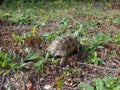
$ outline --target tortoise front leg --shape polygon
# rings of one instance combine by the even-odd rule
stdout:
[[[67,59],[67,57],[62,57],[60,63],[61,66],[64,66]]]

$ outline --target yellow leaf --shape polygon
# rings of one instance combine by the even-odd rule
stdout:
[[[97,57],[97,52],[94,52],[94,56]]]
[[[5,13],[1,16],[4,18],[6,18],[10,16],[10,14],[9,13]]]
[[[37,32],[37,31],[34,27],[31,31],[32,34],[33,32],[33,34]]]
[[[1,65],[3,66],[1,67],[3,67],[7,66],[6,65],[5,61],[4,63],[3,61]]]

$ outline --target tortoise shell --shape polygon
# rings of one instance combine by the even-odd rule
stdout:
[[[78,43],[75,39],[68,36],[61,36],[57,38],[52,42],[52,44],[47,48],[48,54],[49,52],[51,56],[56,57],[67,57],[71,55],[76,51],[78,50]]]

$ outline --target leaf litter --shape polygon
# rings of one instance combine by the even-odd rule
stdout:
[[[81,82],[83,82],[92,83],[92,79],[95,78],[102,78],[106,76],[107,75],[114,77],[120,76],[120,45],[118,45],[114,43],[106,43],[108,44],[103,44],[104,48],[97,49],[98,56],[103,59],[106,63],[106,65],[105,66],[101,65],[96,66],[96,65],[85,63],[84,64],[84,60],[88,57],[89,54],[90,53],[83,50],[84,51],[81,51],[80,55],[70,57],[68,60],[66,67],[60,67],[59,64],[51,64],[51,62],[46,62],[43,68],[44,75],[43,75],[40,73],[34,68],[33,69],[31,64],[30,63],[30,68],[17,70],[5,76],[2,74],[0,74],[0,78],[2,78],[2,80],[0,80],[0,89],[2,90],[6,90],[6,88],[12,88],[12,90],[16,89],[21,90],[52,90],[54,89],[61,90],[61,88],[64,90],[78,90],[80,89],[76,86]],[[46,47],[50,44],[43,38],[39,39],[38,41],[34,38],[30,38],[23,44],[19,45],[17,41],[13,40],[12,36],[13,32],[17,33],[17,35],[21,35],[25,33],[29,32],[32,26],[26,26],[8,25],[7,20],[2,20],[1,18],[0,23],[0,49],[5,52],[9,51],[11,49],[20,56],[22,57],[25,56],[25,48],[30,47],[34,48],[34,51],[38,51],[38,53],[42,53],[43,56],[45,56],[45,51]],[[94,29],[90,30],[90,29],[87,30],[88,32],[91,36],[100,32],[109,33],[113,36],[119,32],[120,32],[120,28],[119,26],[115,26],[110,24],[107,26],[101,23],[100,24],[100,28],[98,28],[99,30]],[[39,28],[35,28],[38,30],[39,36],[46,32],[54,32],[57,28],[56,29],[57,22],[55,21],[48,20],[46,26],[42,29],[44,29],[44,31]],[[89,18],[89,20],[93,19],[94,18]],[[115,56],[114,54],[115,52]]]

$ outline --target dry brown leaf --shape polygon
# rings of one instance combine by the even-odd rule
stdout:
[[[73,85],[73,81],[72,78],[67,78],[66,82],[65,80],[65,85],[68,86],[72,86]]]
[[[31,82],[29,82],[26,84],[27,90],[34,90],[34,89]]]

